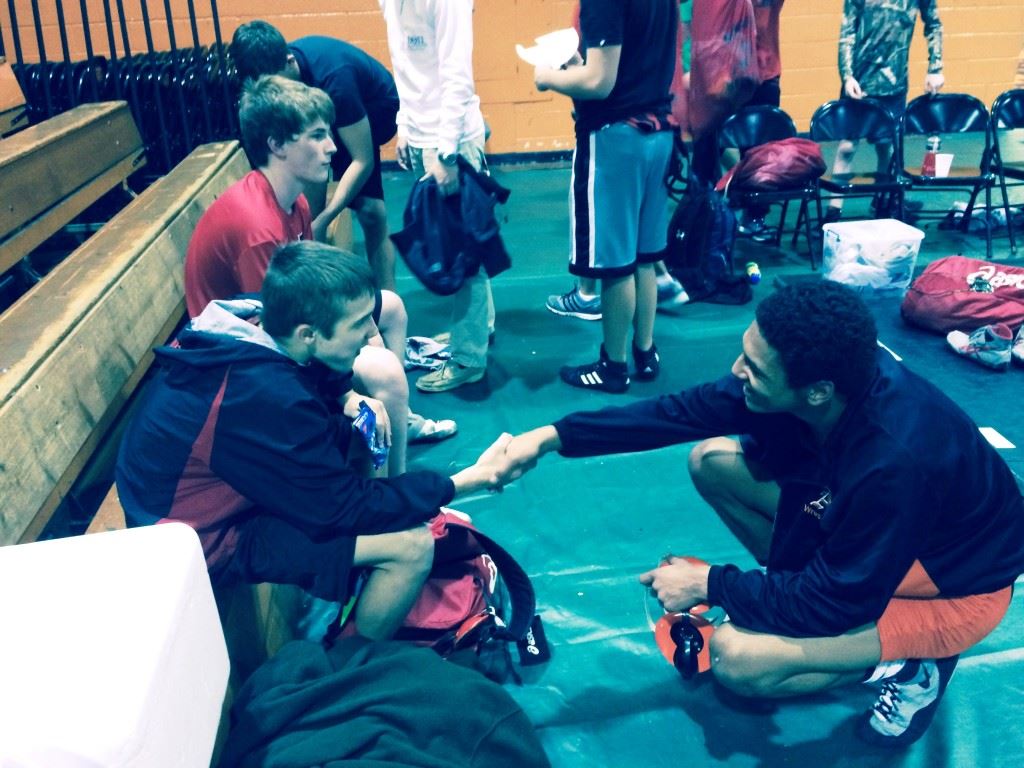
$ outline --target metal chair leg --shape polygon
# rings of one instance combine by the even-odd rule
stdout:
[[[819,248],[818,238],[816,237],[811,254],[811,267],[813,271],[817,269],[816,255],[823,251],[823,232],[822,228],[823,222],[823,213],[820,194],[817,194],[815,198],[817,215],[817,230],[820,236],[820,251]]]
[[[779,224],[775,234],[775,238],[773,244],[777,248],[781,246],[781,240],[787,215],[789,200],[785,199],[781,201],[781,210]]]
[[[798,212],[798,216],[791,238],[791,247],[796,248],[799,235],[801,228],[804,224],[805,220],[808,215],[807,206],[807,199],[805,198],[801,200],[801,204]]]
[[[985,216],[986,258],[991,261],[992,259],[992,242],[991,219],[990,213],[991,209],[991,185],[986,183],[985,190],[985,197],[986,203]]]
[[[1011,253],[1016,254],[1016,246],[1012,223],[1012,215],[1009,203],[1008,194],[1005,179],[1000,169],[999,180],[1003,202],[1003,206],[1006,222]]]
[[[815,261],[815,253],[814,244],[812,240],[812,236],[810,222],[810,216],[809,214],[804,218],[805,238],[807,243],[812,270],[814,269]],[[808,199],[804,198],[801,208],[806,208]]]

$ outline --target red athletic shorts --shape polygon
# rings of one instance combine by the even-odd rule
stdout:
[[[961,653],[979,642],[997,626],[1007,611],[1012,593],[1012,585],[995,592],[955,598],[938,597],[938,590],[919,563],[915,563],[877,623],[881,644],[881,661],[911,658],[942,658]]]

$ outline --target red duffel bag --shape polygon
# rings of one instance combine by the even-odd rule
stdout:
[[[1011,327],[1014,331],[1024,323],[1024,268],[1008,266],[962,256],[950,256],[934,261],[909,287],[901,307],[902,316],[908,323],[941,333],[953,330],[971,331],[985,325],[1002,322]]]
[[[741,158],[716,184],[716,190],[724,192],[731,188],[747,191],[775,191],[799,188],[822,175],[826,169],[820,146],[809,139],[793,137],[768,142],[748,149]]]

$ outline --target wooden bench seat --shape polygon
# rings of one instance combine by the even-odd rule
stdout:
[[[0,247],[0,274],[12,267],[107,192],[125,180],[145,163],[143,142],[125,101],[81,105],[13,135],[0,140]]]
[[[236,141],[199,146],[167,176],[153,184],[0,317],[0,499],[0,545],[34,540],[48,521],[149,366],[153,347],[164,342],[184,315],[182,259],[196,222],[215,197],[250,168]]]

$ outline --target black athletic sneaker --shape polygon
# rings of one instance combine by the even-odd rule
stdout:
[[[637,380],[644,381],[652,381],[657,378],[660,372],[660,357],[657,350],[656,345],[652,344],[651,348],[646,351],[640,350],[634,343],[632,347],[632,352],[636,370],[635,376]]]
[[[602,344],[599,360],[591,364],[577,367],[567,366],[560,369],[560,378],[569,385],[586,389],[596,389],[612,393],[623,393],[627,391],[630,381],[626,364],[614,362],[609,359]]]
[[[901,673],[883,683],[880,695],[874,706],[859,723],[858,734],[862,740],[874,745],[897,748],[906,747],[920,738],[931,723],[959,657],[954,656],[943,659],[923,659],[915,661],[918,669],[914,670],[908,665],[915,664],[914,660],[908,661],[907,675]]]

